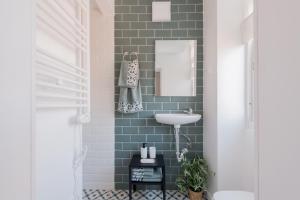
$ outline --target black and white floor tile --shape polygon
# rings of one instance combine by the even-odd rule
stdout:
[[[128,190],[84,190],[83,193],[83,200],[129,200],[128,194]],[[162,192],[159,190],[139,190],[135,192],[133,192],[132,197],[133,200],[162,200]],[[188,198],[186,195],[179,192],[175,190],[167,190],[166,193],[166,199],[169,200],[188,200]]]

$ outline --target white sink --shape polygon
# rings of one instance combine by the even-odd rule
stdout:
[[[199,114],[186,114],[182,113],[180,114],[156,114],[155,117],[156,121],[160,123],[165,124],[171,125],[178,126],[186,124],[194,123],[200,120],[201,119],[201,115]]]
[[[182,149],[181,153],[179,150],[179,138],[180,126],[186,124],[194,123],[200,120],[201,119],[201,115],[199,114],[189,114],[191,113],[186,114],[180,113],[182,114],[156,114],[155,117],[156,121],[163,124],[173,125],[174,127],[174,132],[176,144],[176,154],[178,162],[180,162],[184,159],[184,155],[188,152],[188,149],[186,148]]]

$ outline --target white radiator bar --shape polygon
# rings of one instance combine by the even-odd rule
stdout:
[[[55,95],[47,93],[37,93],[37,97],[46,98],[54,98],[63,99],[75,101],[83,101],[83,102],[87,101],[86,98],[73,96],[56,95]]]
[[[72,88],[64,86],[58,85],[51,83],[47,83],[40,81],[36,81],[37,86],[46,87],[54,89],[58,89],[67,91],[72,92],[78,93],[81,94],[87,94],[88,92],[87,90],[77,89]]]
[[[37,104],[36,106],[38,109],[45,108],[43,109],[48,108],[48,109],[55,108],[80,108],[84,107],[84,108],[88,107],[88,104],[55,104],[57,105],[49,104]]]
[[[67,43],[69,46],[78,48],[83,51],[86,52],[87,50],[86,46],[85,46],[79,42],[78,42],[75,40],[74,40],[65,33],[50,23],[42,16],[37,13],[36,18],[37,16],[37,25],[42,27],[48,31],[54,34],[60,39]]]
[[[38,34],[42,34],[40,39],[45,39],[40,44],[38,40],[34,53],[35,63],[34,65],[36,93],[35,91],[36,101],[36,108],[50,109],[59,108],[74,108],[78,109],[78,116],[89,115],[90,109],[90,88],[89,49],[89,2],[82,0],[38,0],[36,4],[36,26],[38,30]],[[59,54],[56,55],[51,53],[58,43],[60,45],[58,50],[66,52],[66,56],[71,55],[71,61],[69,61]],[[52,40],[55,41],[53,45],[46,43]]]
[[[72,16],[68,11],[65,11],[65,10],[61,5],[59,2],[59,0],[53,0],[50,2],[55,3],[56,3],[56,5],[60,7],[60,9],[64,11],[63,14],[65,18],[66,16],[65,20],[66,19],[72,22],[72,21],[75,22],[77,27],[85,33],[88,33],[89,32],[82,24],[79,20],[73,17]],[[71,2],[73,0],[69,1]]]
[[[81,75],[78,73],[73,72],[73,71],[62,68],[62,65],[57,64],[52,62],[48,60],[43,59],[39,59],[37,58],[36,62],[38,66],[42,66],[47,67],[50,69],[52,69],[58,71],[64,72],[66,75],[70,75],[84,80],[86,81],[89,79],[85,76]]]
[[[42,5],[44,4],[40,2],[38,5],[39,7],[39,11],[38,9],[39,14],[38,15],[43,17],[47,16],[47,18],[53,20],[59,27],[60,28],[66,29],[66,31],[79,41],[83,43],[85,45],[87,45],[86,36],[85,34],[84,34],[77,30],[79,29],[74,28],[74,26],[67,21],[64,24],[63,21],[65,21],[63,17],[59,17],[58,13],[51,12],[51,10],[46,8],[45,9],[46,5]],[[74,30],[71,30],[72,29]]]
[[[73,4],[74,6],[75,4],[73,3],[75,3],[79,6],[85,11],[87,10],[87,6],[88,7],[86,2],[81,0],[69,0],[69,2]]]
[[[43,75],[42,76],[48,77],[57,81],[60,82],[65,83],[63,82],[73,84],[79,86],[83,88],[87,88],[87,85],[82,83],[78,81],[76,81],[63,77],[58,77],[58,75],[51,72],[42,71],[41,69],[37,69],[37,72],[35,72],[39,75]]]
[[[81,68],[78,66],[73,65],[64,61],[61,59],[57,58],[53,55],[40,48],[36,48],[37,53],[50,59],[55,62],[55,61],[62,64],[63,65],[67,67],[69,67],[84,73],[88,73],[86,69],[82,68]]]

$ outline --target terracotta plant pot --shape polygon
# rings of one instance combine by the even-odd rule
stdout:
[[[191,190],[189,190],[189,199],[192,200],[203,200],[203,192],[195,192]]]

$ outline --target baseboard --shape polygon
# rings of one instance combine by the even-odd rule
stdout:
[[[213,195],[209,192],[206,193],[207,199],[208,200],[214,200],[213,197]]]

